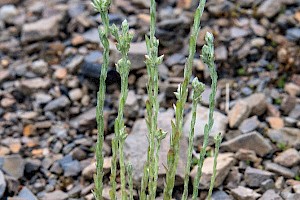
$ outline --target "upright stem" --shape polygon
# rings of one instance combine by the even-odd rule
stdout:
[[[215,106],[215,97],[217,89],[217,74],[214,63],[214,53],[213,40],[213,36],[212,34],[207,32],[205,38],[207,44],[203,46],[202,50],[202,54],[201,56],[204,63],[208,65],[209,70],[212,81],[211,88],[212,88],[209,100],[210,101],[209,106],[209,114],[208,123],[205,125],[204,130],[204,138],[202,148],[200,152],[200,158],[198,161],[198,169],[197,174],[194,181],[193,190],[193,200],[196,200],[198,196],[198,189],[200,178],[202,174],[202,169],[207,147],[208,146],[209,136],[211,130],[214,122],[213,115],[214,110]]]
[[[213,174],[212,174],[210,186],[209,191],[207,198],[209,200],[211,200],[211,197],[214,186],[215,181],[216,177],[217,167],[217,160],[220,146],[222,139],[220,132],[219,134],[215,136],[214,141],[215,139],[215,152],[214,157],[213,170]]]
[[[103,200],[102,194],[103,188],[103,157],[102,152],[104,137],[104,115],[103,113],[105,97],[106,85],[105,81],[106,81],[107,74],[109,62],[109,43],[108,39],[109,29],[109,25],[108,12],[110,4],[110,0],[93,0],[92,4],[96,10],[100,12],[101,17],[103,25],[103,29],[98,29],[101,42],[104,50],[103,55],[103,62],[100,75],[99,82],[99,89],[97,95],[96,119],[97,123],[98,135],[96,149],[96,174],[94,178],[95,186],[95,191],[94,193],[96,200]]]
[[[149,134],[149,144],[146,164],[145,162],[144,172],[141,185],[141,198],[142,200],[146,199],[146,188],[148,185],[148,192],[149,194],[148,199],[155,200],[156,190],[156,185],[155,180],[157,180],[158,169],[157,165],[158,161],[158,156],[155,155],[158,153],[160,144],[158,144],[158,140],[154,139],[159,136],[159,132],[157,126],[157,119],[159,107],[158,96],[158,65],[162,62],[163,56],[158,57],[158,47],[159,43],[155,36],[156,12],[156,4],[155,0],[151,0],[150,15],[150,38],[146,37],[146,42],[148,55],[146,55],[146,60],[147,72],[149,76],[147,85],[148,99],[146,103],[147,116],[146,121]]]
[[[132,173],[133,169],[131,164],[128,164],[127,167],[128,180],[129,190],[129,200],[134,200],[133,195],[133,177]]]
[[[192,69],[194,57],[196,50],[196,43],[200,26],[200,19],[203,13],[204,8],[206,0],[200,0],[199,4],[195,13],[193,26],[190,38],[189,45],[189,55],[186,64],[184,72],[184,82],[180,85],[176,94],[177,99],[176,106],[175,119],[175,123],[172,123],[172,134],[170,140],[170,148],[168,154],[168,170],[166,176],[166,186],[164,189],[164,200],[168,200],[171,199],[175,181],[175,178],[179,157],[180,141],[182,133],[183,120],[184,106],[187,100],[188,88],[189,81],[192,74]]]
[[[200,82],[199,82],[197,78],[194,78],[192,85],[193,87],[193,91],[192,110],[192,116],[190,129],[189,136],[188,151],[187,162],[185,170],[184,185],[184,192],[183,190],[182,200],[186,200],[188,196],[188,189],[190,170],[192,158],[193,145],[194,137],[194,131],[197,113],[197,106],[198,104],[201,100],[201,95],[204,90],[205,85]]]

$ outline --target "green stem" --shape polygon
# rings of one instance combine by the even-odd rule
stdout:
[[[129,200],[134,200],[133,195],[133,176],[132,172],[133,174],[133,169],[131,164],[129,163],[127,166],[128,181],[129,189]]]
[[[98,0],[94,0],[92,3],[95,9],[100,12],[101,17],[103,25],[103,29],[98,28],[101,42],[104,50],[103,55],[103,62],[100,75],[99,82],[99,89],[97,95],[96,119],[97,123],[98,135],[96,147],[96,174],[94,178],[95,186],[95,192],[94,192],[96,200],[103,200],[102,194],[103,188],[103,157],[102,152],[104,137],[104,113],[103,113],[105,97],[106,85],[105,81],[106,81],[107,74],[109,62],[109,43],[108,39],[109,31],[109,25],[108,12],[110,4],[109,0],[104,1]]]
[[[202,169],[204,160],[206,153],[206,149],[208,145],[209,139],[209,135],[212,128],[214,122],[213,115],[214,110],[215,106],[215,97],[217,89],[217,74],[214,63],[214,55],[213,38],[212,34],[208,33],[206,33],[205,39],[207,44],[203,46],[202,50],[202,54],[201,57],[205,64],[207,64],[209,69],[212,82],[211,88],[212,88],[209,100],[210,101],[209,108],[209,114],[208,123],[205,125],[204,130],[204,137],[203,144],[202,148],[200,152],[200,158],[198,161],[198,169],[197,174],[194,181],[193,190],[193,200],[196,200],[198,196],[198,188],[200,180],[202,173]]]
[[[175,182],[175,178],[179,157],[180,141],[182,133],[183,120],[184,106],[187,100],[188,88],[189,81],[192,73],[193,62],[196,50],[196,43],[200,26],[200,19],[203,13],[204,8],[206,0],[200,0],[199,4],[195,13],[193,26],[190,38],[189,45],[189,54],[184,71],[184,79],[183,83],[179,87],[176,95],[178,99],[176,103],[175,122],[176,124],[172,123],[172,134],[170,140],[170,148],[168,154],[168,170],[166,176],[166,186],[164,189],[164,200],[169,200],[171,199],[174,186]]]
[[[216,177],[217,167],[217,160],[220,146],[222,139],[220,132],[214,139],[215,141],[215,152],[214,157],[213,170],[213,174],[212,174],[210,186],[209,191],[207,198],[209,200],[211,200],[211,197],[214,186],[215,181]]]

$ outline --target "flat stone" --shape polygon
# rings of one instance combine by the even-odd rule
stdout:
[[[5,180],[3,172],[0,170],[0,198],[2,198],[4,193],[6,189],[6,185],[7,185]]]
[[[281,153],[277,156],[275,157],[274,162],[275,162],[283,166],[287,167],[291,167],[297,165],[300,161],[300,155],[298,151],[296,149],[292,148],[290,149],[288,149]]]
[[[125,141],[124,150],[124,154],[126,158],[133,166],[133,179],[135,184],[139,185],[143,174],[143,170],[144,164],[147,159],[148,143],[147,135],[148,135],[147,125],[146,124],[145,119],[138,119],[134,124],[131,132]],[[173,120],[174,112],[171,108],[165,112],[159,113],[158,118],[158,127],[167,132],[168,133],[165,139],[162,140],[161,147],[159,154],[159,176],[165,176],[166,172],[164,166],[167,166],[167,154],[169,150],[170,144],[169,135],[172,131],[171,126],[171,118]],[[178,161],[177,175],[175,183],[180,185],[183,181],[186,162],[187,149],[188,147],[187,142],[183,137],[181,141],[179,163]],[[158,185],[163,187],[163,180],[159,180]]]
[[[265,16],[269,18],[271,18],[275,16],[280,10],[281,6],[281,1],[275,0],[265,0],[267,1],[263,1],[259,7],[258,6],[257,14],[261,16]]]
[[[250,118],[244,120],[239,127],[239,130],[243,133],[247,133],[255,130],[259,125],[259,121],[257,117],[258,116],[254,116]]]
[[[258,199],[260,200],[283,200],[281,196],[277,193],[276,194],[275,190],[269,189],[271,190],[268,190],[263,194],[261,198]]]
[[[15,155],[9,155],[4,157],[3,160],[2,170],[6,173],[12,176],[17,179],[23,177],[24,173],[25,163],[21,156],[17,154]],[[1,164],[0,166],[1,168]]]
[[[124,116],[130,118],[134,118],[138,115],[139,107],[137,96],[134,91],[135,90],[130,90],[129,89],[128,94],[125,104],[124,111]]]
[[[283,112],[284,115],[287,115],[295,108],[296,104],[296,97],[289,96],[285,96],[282,100],[280,107]]]
[[[85,179],[92,180],[96,172],[96,162],[92,162],[91,164],[86,167],[82,170],[82,174]],[[109,173],[111,169],[111,165],[112,157],[104,157],[103,165],[103,169],[104,175],[108,174]]]
[[[196,119],[195,130],[197,130],[194,134],[195,140],[193,141],[197,144],[202,143],[204,135],[204,127],[208,122],[209,109],[205,107],[201,106],[197,106],[197,114]],[[214,123],[209,137],[210,141],[209,143],[213,143],[214,141],[213,137],[219,133],[224,134],[227,126],[228,120],[226,116],[221,113],[217,111],[214,111]],[[186,120],[184,123],[183,131],[183,135],[187,138],[189,137],[190,125],[192,118],[192,112],[191,112],[186,115]]]
[[[133,0],[132,2],[135,4],[142,6],[142,8],[150,8],[150,2],[147,0]]]
[[[299,37],[300,33],[300,28],[295,27],[293,28],[288,29],[286,33],[287,33],[286,36],[289,40],[296,42],[300,40],[300,35]]]
[[[201,104],[208,107],[210,102],[209,99],[209,97],[211,93],[211,89],[210,87],[206,87],[203,93],[202,94]],[[219,90],[217,90],[215,98],[215,102],[219,102],[218,101],[221,95],[221,91]]]
[[[80,127],[89,126],[91,126],[97,122],[95,122],[96,116],[96,107],[94,107],[84,112],[78,116],[74,118],[73,117],[70,121],[71,128],[72,127],[76,129]]]
[[[266,120],[269,124],[272,129],[280,129],[284,127],[284,122],[282,118],[278,117],[268,117]]]
[[[238,101],[234,106],[229,112],[228,114],[229,126],[232,128],[237,128],[242,122],[244,120],[249,116],[251,112],[250,108],[246,103],[242,101]]]
[[[269,141],[264,138],[261,134],[255,131],[253,131],[253,132],[241,135],[234,138],[221,144],[220,148],[224,150],[235,152],[242,148],[250,150],[252,150],[258,155],[262,157],[271,152],[273,148],[272,147]]]
[[[255,200],[262,196],[253,190],[252,189],[241,186],[239,186],[236,188],[231,190],[231,193],[233,197],[237,200]]]
[[[230,153],[223,153],[218,155],[217,160],[217,169],[215,183],[214,188],[218,187],[222,184],[229,172],[231,167],[235,164],[235,161],[234,154]],[[204,164],[202,170],[202,175],[200,179],[200,188],[205,189],[209,189],[212,173],[213,175],[213,167],[214,159],[213,157],[209,157],[204,160]],[[195,166],[192,170],[190,176],[191,176],[193,180],[196,176],[198,170],[198,166]]]
[[[70,62],[66,65],[67,70],[72,73],[77,72],[78,70],[81,66],[84,60],[84,57],[80,55],[76,55],[76,56],[72,58]]]
[[[241,28],[236,27],[232,27],[230,30],[230,34],[231,38],[235,38],[244,37],[248,35],[249,33],[250,32]]]
[[[38,61],[34,61],[31,66],[32,71],[37,74],[41,75],[45,75],[48,71],[48,63],[47,63],[43,60],[36,60]]]
[[[57,111],[63,109],[66,107],[68,107],[71,103],[69,99],[64,95],[63,95],[59,97],[58,98],[51,101],[44,107],[45,112],[46,111],[54,111],[52,112]]]
[[[300,94],[300,86],[297,85],[297,84],[290,82],[291,83],[286,83],[284,87],[284,90],[290,95],[294,97],[295,97]]]
[[[233,200],[233,198],[229,196],[226,192],[220,190],[216,190],[218,191],[215,191],[212,193],[211,200]]]
[[[250,107],[251,113],[251,115],[259,115],[257,116],[263,115],[266,110],[267,106],[266,97],[263,93],[256,93],[242,100]]]
[[[100,43],[99,34],[98,29],[97,28],[94,28],[90,29],[87,31],[82,35],[85,41],[93,43]]]
[[[69,96],[72,101],[76,101],[81,99],[83,95],[83,93],[81,89],[79,88],[75,88],[73,89],[69,92]]]
[[[282,166],[275,163],[270,162],[266,162],[264,165],[266,170],[273,172],[277,174],[285,177],[286,178],[295,178],[296,175],[297,174],[288,168]]]
[[[60,190],[55,190],[55,191],[48,193],[47,193],[40,199],[45,200],[64,200],[68,199],[68,194]]]
[[[299,145],[300,145],[300,130],[297,128],[284,128],[277,130],[273,129],[269,129],[266,133],[269,138],[270,138],[272,142],[276,142],[278,144],[283,144],[289,146],[295,147]]]
[[[39,41],[41,40],[54,38],[58,36],[59,34],[59,24],[62,19],[62,15],[57,15],[48,18],[44,18],[32,23],[24,24],[22,28],[22,32],[21,37],[22,42],[28,42]]]
[[[18,12],[17,8],[13,5],[11,4],[7,4],[9,5],[5,5],[0,8],[0,20],[6,21],[10,18],[11,18],[15,17],[18,13]]]
[[[19,193],[18,196],[18,198],[22,198],[28,200],[38,200],[38,199],[27,187],[23,187]]]
[[[32,79],[26,79],[21,81],[21,85],[22,89],[28,90],[31,91],[42,89],[46,89],[50,86],[51,82],[49,79],[38,78],[34,78]]]
[[[270,172],[254,168],[250,167],[247,167],[244,175],[244,179],[246,183],[249,187],[260,187],[260,186],[262,182],[271,178],[275,175],[274,174]]]
[[[227,60],[228,56],[228,52],[226,47],[223,45],[218,47],[215,49],[215,59],[218,61],[222,61]]]

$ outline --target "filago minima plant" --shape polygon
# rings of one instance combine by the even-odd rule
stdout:
[[[110,181],[111,186],[110,195],[110,199],[117,199],[117,163],[119,163],[120,169],[121,195],[122,200],[128,199],[133,200],[133,181],[132,179],[133,167],[130,163],[125,162],[123,150],[124,146],[124,142],[127,136],[126,129],[123,118],[124,108],[128,93],[128,77],[131,65],[128,55],[131,41],[133,37],[129,32],[129,26],[126,19],[119,28],[115,25],[110,26],[108,15],[111,0],[92,0],[92,5],[100,14],[102,21],[102,26],[98,29],[101,43],[103,47],[103,62],[99,82],[99,90],[97,94],[97,103],[96,116],[98,133],[98,137],[96,149],[96,173],[94,177],[95,184],[94,195],[97,200],[102,200],[103,182],[103,158],[102,151],[104,136],[104,120],[103,113],[106,87],[105,84],[109,62],[109,37],[113,36],[116,41],[116,46],[121,55],[120,59],[116,64],[116,68],[121,77],[121,91],[119,101],[118,114],[114,126],[115,136],[112,141],[112,159]],[[139,192],[139,199],[144,200],[154,200],[156,196],[157,185],[159,166],[159,152],[162,140],[166,137],[167,133],[160,129],[157,124],[157,119],[159,111],[159,103],[157,99],[159,91],[159,83],[158,66],[162,63],[163,57],[158,55],[159,40],[155,37],[156,15],[156,4],[155,0],[151,0],[150,13],[150,31],[149,36],[145,36],[147,49],[147,53],[145,62],[147,67],[148,79],[147,87],[148,99],[146,102],[146,122],[148,130],[148,137],[149,143],[146,163],[145,164]],[[205,5],[206,0],[200,0],[194,16],[194,23],[191,32],[189,44],[189,54],[185,66],[183,83],[179,84],[178,88],[175,94],[177,101],[174,106],[175,112],[175,120],[171,121],[172,131],[170,134],[170,148],[168,152],[167,159],[165,185],[163,193],[164,200],[170,200],[172,196],[179,157],[180,145],[183,130],[184,108],[187,101],[188,93],[188,87],[192,73],[193,62],[196,51],[196,42],[200,28],[200,21]],[[210,98],[209,117],[208,122],[204,128],[204,139],[198,162],[198,171],[193,183],[193,191],[192,198],[197,199],[201,175],[209,137],[213,124],[213,113],[215,106],[215,96],[217,88],[217,75],[214,63],[214,58],[213,35],[208,32],[205,37],[206,44],[202,48],[201,58],[208,67],[210,72],[212,81]],[[201,100],[201,95],[206,87],[195,77],[192,82],[193,95],[192,98],[192,117],[188,144],[187,161],[184,180],[184,187],[182,199],[186,200],[188,196],[188,189],[193,147],[194,131],[194,127],[196,122],[197,106]],[[207,198],[210,200],[216,175],[216,169],[218,152],[221,141],[221,136],[219,133],[215,138],[215,148],[213,173]]]

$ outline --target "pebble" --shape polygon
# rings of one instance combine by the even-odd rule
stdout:
[[[294,27],[296,28],[291,28],[287,30],[286,35],[287,39],[291,40],[292,41],[296,42],[300,40],[300,28]]]
[[[66,77],[68,73],[66,68],[65,68],[59,67],[61,68],[57,68],[54,73],[54,77],[61,80],[66,78]]]
[[[242,100],[250,107],[251,113],[253,115],[255,115],[259,116],[265,113],[267,106],[266,100],[266,96],[262,93],[256,93]]]
[[[70,91],[69,92],[69,96],[72,101],[77,101],[81,99],[83,95],[83,93],[81,89],[79,88],[75,88]]]
[[[218,191],[215,191],[212,193],[211,200],[222,200],[220,199],[225,200],[233,200],[233,198],[231,197],[225,192],[221,190],[216,190]]]
[[[216,188],[220,186],[223,182],[227,176],[229,172],[231,167],[235,164],[235,160],[232,153],[222,153],[224,154],[219,154],[217,158],[217,166],[216,171],[217,169],[215,183],[214,187]],[[209,189],[212,173],[213,175],[213,167],[214,159],[213,157],[209,157],[204,160],[204,162],[202,170],[202,175],[200,181],[200,188],[205,189]],[[192,170],[190,175],[193,180],[194,180],[197,174],[198,168],[198,166],[195,166]]]
[[[81,127],[90,126],[94,124],[95,124],[96,114],[96,107],[94,107],[84,112],[76,117],[72,118],[70,121],[71,128],[72,127],[76,129]]]
[[[24,42],[31,42],[54,38],[58,36],[59,34],[59,26],[61,19],[62,21],[62,16],[60,15],[56,15],[51,17],[41,19],[35,22],[29,23],[27,23],[22,26],[21,41]]]
[[[204,127],[208,120],[209,110],[209,109],[203,106],[198,106],[197,109],[197,113],[196,120],[195,129],[194,138],[195,136],[194,144],[197,144],[202,143],[204,135]],[[214,140],[214,136],[221,132],[222,136],[225,132],[228,121],[228,118],[223,114],[217,111],[214,111],[213,116],[214,114],[214,124],[213,124],[209,139],[211,144]],[[189,137],[190,125],[192,118],[192,114],[193,113],[189,112],[186,117],[186,120],[183,127],[183,135],[187,138]]]
[[[239,186],[236,188],[231,190],[231,193],[233,197],[237,200],[255,200],[262,196],[253,190],[252,189],[241,186]]]
[[[30,191],[27,187],[23,187],[19,193],[18,196],[18,198],[29,200],[38,200],[38,198],[31,192],[33,191]]]
[[[48,103],[47,104],[44,108],[44,111],[53,111],[53,112],[63,109],[67,107],[71,104],[70,100],[64,95],[60,96],[62,97],[58,97],[58,98],[53,100]]]
[[[259,7],[258,6],[257,14],[263,16],[267,16],[265,17],[271,18],[275,16],[280,10],[281,4],[281,2],[276,0],[265,0],[267,1],[263,1]]]
[[[246,103],[243,101],[238,101],[230,111],[229,111],[228,115],[228,119],[230,128],[235,128],[239,126],[242,122],[244,120],[249,116],[251,112],[250,108],[247,103]]]
[[[278,129],[279,130],[273,129],[269,129],[266,133],[266,134],[272,141],[277,143],[278,144],[283,144],[283,145],[295,147],[300,145],[300,130],[296,128],[290,128],[284,127],[286,128]]]
[[[124,116],[130,118],[134,118],[138,115],[139,107],[137,96],[133,90],[129,90],[124,109]]]
[[[236,152],[240,149],[242,148],[250,150],[252,150],[258,155],[262,157],[271,152],[272,151],[272,147],[269,141],[263,137],[260,133],[259,133],[255,131],[249,133],[238,136],[228,141],[222,143],[220,147],[222,149],[229,151]]]
[[[36,90],[43,89],[47,89],[50,85],[51,83],[49,79],[35,78],[31,79],[25,79],[21,81],[21,85],[22,89],[24,89],[26,91],[34,92]]]
[[[283,166],[287,167],[291,167],[297,165],[300,161],[300,156],[299,152],[295,149],[293,148],[291,148],[284,151],[277,156],[275,157],[274,162],[275,162]]]
[[[254,116],[250,118],[244,120],[239,127],[239,130],[243,133],[247,133],[253,131],[258,127],[260,122],[259,121],[257,117],[258,116]]]
[[[14,155],[8,155],[3,157],[3,163],[2,167],[0,164],[1,169],[6,173],[17,179],[23,177],[24,173],[25,163],[23,159],[20,155],[16,154]],[[0,159],[1,161],[1,157]]]
[[[84,57],[80,55],[75,55],[77,56],[74,56],[66,66],[66,68],[70,73],[74,73],[78,71],[83,63],[84,59]]]
[[[18,13],[18,12],[17,8],[13,5],[11,4],[7,4],[9,5],[5,5],[0,8],[0,20],[6,21],[11,18],[15,17]]]
[[[222,45],[222,46],[217,47],[215,50],[215,57],[216,61],[223,61],[227,60],[228,56],[228,52],[226,47]]]
[[[260,187],[261,183],[272,178],[274,175],[273,173],[266,171],[250,167],[247,167],[244,175],[244,179],[246,183],[249,187]]]
[[[48,193],[47,193],[40,199],[45,200],[64,200],[68,199],[68,194],[60,190],[55,190],[55,191]]]
[[[278,117],[267,117],[266,120],[269,124],[272,129],[280,129],[284,127],[284,122],[282,118]]]
[[[270,162],[266,162],[264,165],[266,170],[273,172],[277,174],[285,177],[286,178],[294,178],[296,176],[295,172],[294,172],[290,169],[282,166],[275,163]]]
[[[48,71],[48,64],[43,60],[36,60],[38,61],[34,61],[31,66],[32,71],[37,74],[40,75],[45,75]]]
[[[288,93],[290,96],[295,97],[299,95],[300,93],[300,86],[298,86],[298,85],[291,82],[292,83],[286,83],[284,87],[284,91]]]
[[[277,193],[276,194],[275,190],[269,189],[271,190],[268,190],[265,192],[264,193],[259,200],[283,200],[281,196]]]

